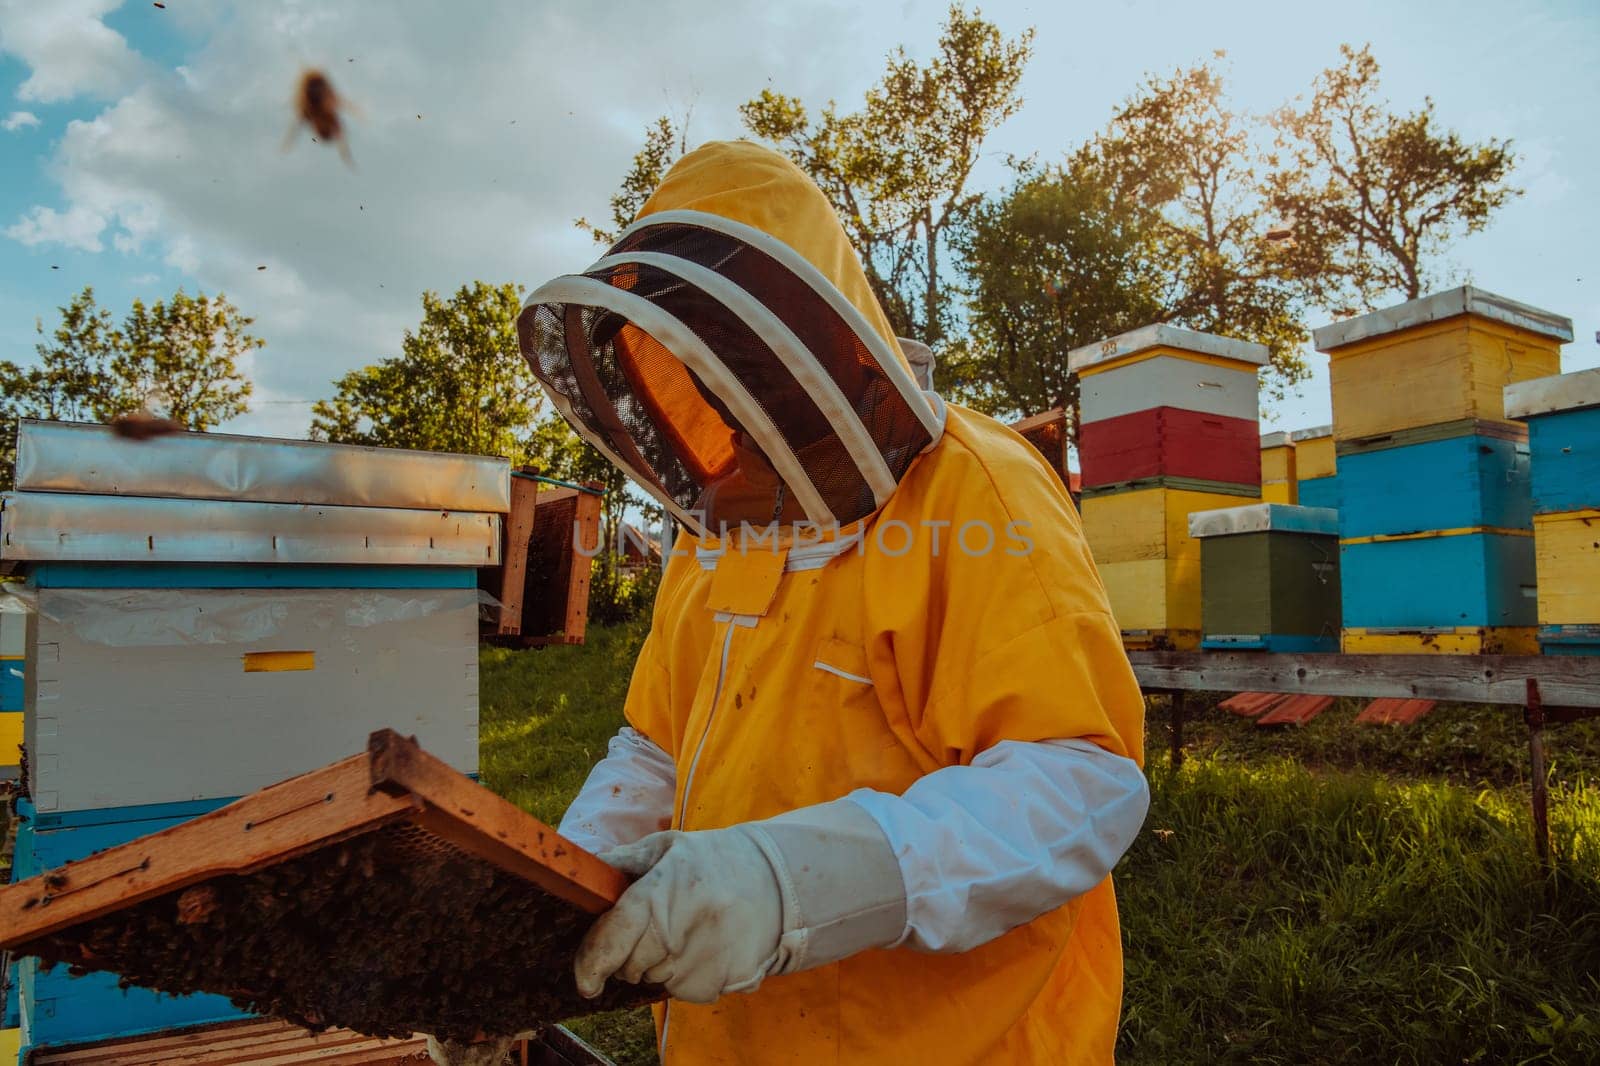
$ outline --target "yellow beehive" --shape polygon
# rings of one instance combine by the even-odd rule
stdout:
[[[1539,622],[1543,625],[1588,625],[1600,620],[1600,510],[1593,509],[1534,516]]]
[[[1314,330],[1315,347],[1329,354],[1335,438],[1340,441],[1375,436],[1409,428],[1474,419],[1504,422],[1503,389],[1514,382],[1560,373],[1560,345],[1573,339],[1571,320],[1466,285]]]
[[[1188,650],[1198,648],[1201,636],[1201,606],[1198,558],[1168,560],[1154,559],[1103,564],[1099,566],[1114,616],[1128,646],[1137,647],[1163,642],[1175,648]]]
[[[1300,431],[1291,434],[1295,449],[1295,475],[1298,482],[1334,476],[1336,472],[1336,448],[1331,425]]]
[[[1536,629],[1532,627],[1464,627],[1452,629],[1401,630],[1377,630],[1346,627],[1342,632],[1342,651],[1349,654],[1437,654],[1460,655],[1507,654],[1537,654],[1539,650]]]
[[[1188,517],[1189,513],[1257,503],[1258,499],[1223,493],[1162,488],[1150,488],[1084,497],[1081,512],[1086,535],[1096,562],[1101,564],[1160,559],[1199,557],[1200,541],[1189,534]]]
[[[1296,505],[1298,499],[1297,480],[1297,457],[1296,446],[1288,432],[1275,432],[1261,436],[1261,468],[1262,502]]]
[[[1198,648],[1201,624],[1200,541],[1189,534],[1189,513],[1260,502],[1232,494],[1184,489],[1150,488],[1084,497],[1082,508],[1084,529],[1107,590],[1113,613],[1130,647],[1144,643],[1135,633],[1152,633],[1174,648]]]

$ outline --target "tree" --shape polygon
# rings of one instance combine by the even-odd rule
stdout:
[[[977,198],[966,187],[985,137],[1021,107],[1018,85],[1032,48],[1032,29],[1009,41],[978,12],[951,6],[933,60],[920,66],[901,47],[890,55],[884,77],[867,94],[862,109],[842,115],[832,101],[813,119],[800,99],[766,90],[739,110],[751,134],[774,143],[811,176],[830,199],[862,259],[872,286],[896,332],[936,344],[951,327],[951,288],[941,272],[941,256],[950,235],[961,224]]]
[[[1164,280],[1149,253],[1148,213],[1115,183],[1108,182],[1091,149],[1083,149],[1058,166],[1023,167],[1007,192],[979,203],[954,245],[968,272],[970,339],[947,346],[941,363],[942,387],[958,398],[990,413],[1016,415],[1060,406],[1074,410],[1077,398],[1076,378],[1067,371],[1067,355],[1071,349],[1160,318]]]
[[[1483,230],[1496,210],[1521,192],[1507,182],[1516,161],[1508,139],[1468,144],[1456,132],[1439,127],[1431,97],[1410,114],[1393,114],[1379,98],[1379,66],[1367,45],[1358,50],[1341,45],[1342,63],[1318,76],[1310,103],[1302,110],[1287,105],[1273,116],[1283,161],[1271,180],[1271,204],[1284,220],[1292,220],[1292,245],[1286,249],[1304,275],[1317,280],[1317,295],[1325,306],[1347,314],[1398,294],[1412,300],[1441,281],[1431,261],[1459,237]]]
[[[744,126],[754,136],[772,143],[806,171],[828,197],[862,259],[870,284],[897,333],[936,343],[951,333],[953,288],[941,263],[949,244],[978,197],[965,189],[985,138],[1022,105],[1016,89],[1031,51],[1032,29],[1009,41],[979,13],[952,6],[940,37],[937,54],[926,66],[916,64],[901,47],[889,56],[883,79],[867,93],[862,109],[843,115],[831,100],[814,119],[800,99],[767,89],[739,109]],[[686,150],[686,125],[663,115],[646,128],[644,143],[610,201],[613,228],[602,228],[581,217],[575,224],[602,244],[614,243],[617,232],[628,225],[674,161]]]
[[[35,326],[42,339],[36,346],[38,362],[25,367],[9,360],[0,361],[0,482],[9,487],[13,469],[17,418],[34,418],[105,422],[142,408],[173,419],[193,430],[208,430],[246,411],[253,386],[238,363],[265,342],[247,332],[254,320],[244,315],[221,294],[188,296],[181,288],[170,300],[147,305],[136,299],[119,328],[108,310],[97,306],[92,288],[87,287],[60,310],[61,323],[46,337],[42,322]]]
[[[971,340],[946,357],[947,379],[958,397],[1000,414],[1022,414],[1056,406],[1076,408],[1077,382],[1066,366],[1070,349],[1160,320],[1262,343],[1269,347],[1278,390],[1303,377],[1305,285],[1268,236],[1273,225],[1257,173],[1256,128],[1228,107],[1223,76],[1213,64],[1202,64],[1164,78],[1152,77],[1116,111],[1106,130],[1055,166],[1022,166],[1012,187],[977,206],[956,245],[966,259]]]
[[[525,433],[541,406],[537,384],[520,351],[515,324],[520,307],[519,288],[474,281],[446,299],[431,291],[422,294],[423,316],[417,329],[404,334],[401,354],[345,374],[336,381],[336,396],[313,405],[311,438],[335,442],[504,456],[521,463],[527,456]]]
[[[1299,381],[1308,371],[1300,350],[1307,338],[1304,321],[1306,287],[1272,240],[1273,218],[1259,178],[1259,122],[1233,112],[1228,105],[1225,79],[1217,63],[1204,63],[1164,78],[1151,78],[1116,113],[1098,149],[1107,174],[1125,183],[1149,210],[1150,248],[1166,281],[1160,317],[1177,324],[1266,344],[1280,385]]]
[[[87,287],[66,306],[59,308],[62,320],[47,340],[41,340],[35,347],[40,360],[34,366],[22,367],[11,361],[0,362],[8,420],[24,417],[79,421],[103,420],[122,412],[106,410],[114,405],[111,370],[119,339],[110,312],[96,305],[92,288]],[[44,337],[43,321],[36,321],[36,332]]]
[[[581,216],[574,224],[605,247],[615,243],[619,234],[633,221],[639,210],[663,179],[668,168],[684,152],[687,120],[680,127],[664,114],[646,128],[644,145],[636,154],[619,190],[610,199],[612,229],[602,229]]]
[[[190,297],[180,289],[169,302],[158,301],[148,307],[136,298],[120,332],[122,342],[112,360],[112,377],[122,396],[116,405],[125,411],[144,404],[193,430],[206,431],[246,411],[253,386],[239,371],[238,361],[265,343],[245,331],[254,320],[243,316],[221,296],[210,298],[203,293]]]

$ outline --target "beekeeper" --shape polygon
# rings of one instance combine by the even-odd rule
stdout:
[[[518,318],[521,349],[570,424],[682,524],[631,682],[623,727],[562,822],[562,833],[638,879],[588,933],[575,962],[579,991],[595,996],[608,980],[662,983],[672,998],[656,1014],[665,1063],[1109,1063],[1121,1000],[1121,947],[1110,871],[1136,835],[1149,801],[1141,769],[1143,704],[1068,494],[1043,458],[1008,428],[919,388],[832,208],[814,184],[783,156],[749,143],[712,143],[682,158],[605,257],[532,293]]]

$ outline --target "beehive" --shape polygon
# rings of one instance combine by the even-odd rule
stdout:
[[[1011,423],[1010,428],[1023,437],[1042,455],[1064,484],[1070,484],[1070,473],[1068,467],[1070,428],[1065,410],[1059,406]]]
[[[1538,619],[1543,626],[1600,626],[1600,508],[1535,516],[1534,537],[1539,581]]]
[[[1263,502],[1293,505],[1298,501],[1297,457],[1295,444],[1289,433],[1280,431],[1261,435],[1259,460]]]
[[[1162,476],[1190,478],[1256,488],[1260,483],[1258,444],[1258,368],[1267,362],[1268,350],[1261,345],[1160,324],[1154,324],[1069,352],[1069,368],[1079,376],[1079,435],[1083,482],[1086,489]]]
[[[498,561],[500,512],[510,492],[504,460],[182,433],[137,444],[99,427],[24,421],[19,431],[16,490],[5,497],[0,555],[23,576],[36,608],[27,618],[24,716],[29,820],[18,839],[18,870],[41,873],[164,824],[175,824],[327,760],[327,752],[353,749],[375,728],[399,723],[416,732],[461,772],[477,771],[477,567]],[[158,997],[104,975],[77,980],[24,965],[20,983],[24,1040],[31,1045],[59,1045],[238,1015],[226,999]]]
[[[1083,524],[1126,642],[1131,647],[1196,647],[1200,636],[1199,550],[1186,529],[1188,511],[1233,505],[1260,499],[1257,371],[1269,358],[1265,346],[1157,323],[1069,352],[1069,366],[1079,377]]]
[[[1532,517],[1529,474],[1529,453],[1524,427],[1495,422],[1468,423],[1408,430],[1339,444],[1339,466],[1348,487],[1340,508],[1340,527],[1344,538],[1469,529],[1528,531]]]
[[[1522,383],[1505,389],[1506,414],[1527,421],[1532,471],[1533,524],[1538,575],[1538,616],[1541,644],[1546,652],[1561,654],[1600,654],[1600,368]]]
[[[1537,622],[1527,453],[1518,426],[1507,419],[1502,392],[1506,385],[1550,373],[1558,367],[1560,345],[1572,339],[1570,320],[1467,286],[1315,330],[1316,347],[1329,353],[1342,547],[1341,558],[1347,650],[1371,649],[1378,640],[1405,645],[1390,650],[1434,650],[1445,633],[1469,646],[1511,646]],[[1473,634],[1471,630],[1505,628],[1505,634]],[[1430,640],[1413,648],[1417,634]]]
[[[1315,346],[1330,355],[1330,379],[1336,440],[1361,439],[1418,427],[1471,420],[1506,421],[1502,395],[1506,385],[1559,372],[1560,345],[1573,339],[1571,320],[1467,285],[1315,329]]]
[[[1116,617],[1130,646],[1165,645],[1181,648],[1198,646],[1201,627],[1200,544],[1189,532],[1189,515],[1193,512],[1237,505],[1248,498],[1225,491],[1207,491],[1207,483],[1185,483],[1181,488],[1157,479],[1158,484],[1126,490],[1085,490],[1082,512],[1085,529]]]
[[[1260,460],[1256,446],[1256,422],[1167,406],[1082,424],[1079,433],[1079,457],[1087,484],[1096,487],[1164,476],[1232,484],[1242,491],[1252,491],[1261,481]]]
[[[1338,517],[1334,511],[1271,503],[1192,513],[1189,517],[1190,534],[1201,542],[1202,647],[1287,652],[1330,652],[1339,650],[1340,604]]]
[[[1198,560],[1177,560],[1155,559],[1101,564],[1098,568],[1112,608],[1127,647],[1193,649],[1199,645],[1201,609]]]
[[[23,711],[26,638],[26,615],[20,610],[21,602],[0,591],[0,634],[0,780],[14,780],[19,774],[20,750],[24,736]]]
[[[1290,436],[1296,450],[1296,476],[1300,483],[1334,476],[1336,472],[1336,447],[1331,424],[1291,432]]]
[[[1339,509],[1339,496],[1336,475],[1336,450],[1331,424],[1292,432],[1291,439],[1295,447],[1296,501],[1303,506]]]
[[[1530,534],[1462,532],[1342,540],[1340,561],[1344,625],[1361,629],[1533,627],[1536,623],[1534,542]]]

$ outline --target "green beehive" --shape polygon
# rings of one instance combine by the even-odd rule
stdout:
[[[1288,652],[1333,652],[1339,649],[1340,607],[1338,516],[1333,509],[1265,503],[1190,514],[1190,535],[1201,541],[1202,648]]]

